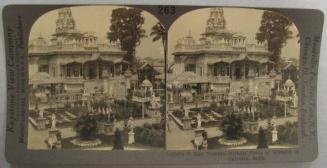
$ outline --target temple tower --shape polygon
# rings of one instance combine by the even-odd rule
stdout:
[[[56,31],[55,35],[57,36],[68,33],[72,33],[76,31],[75,24],[76,26],[75,21],[72,15],[71,9],[69,8],[62,8],[58,10],[58,17],[56,21]]]
[[[224,17],[224,13],[223,8],[212,8],[210,11],[210,15],[208,21],[207,19],[207,24],[205,32],[205,34],[215,33],[221,31],[221,30],[225,30],[226,26],[226,21]]]

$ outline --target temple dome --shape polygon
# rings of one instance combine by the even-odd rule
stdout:
[[[141,85],[143,87],[152,87],[152,83],[147,79],[143,80],[143,81]]]
[[[39,37],[31,42],[29,46],[31,48],[42,49],[46,49],[48,44],[47,43],[45,39],[40,35]]]
[[[177,41],[178,44],[183,45],[191,46],[196,44],[196,42],[190,32],[186,37],[182,38]]]

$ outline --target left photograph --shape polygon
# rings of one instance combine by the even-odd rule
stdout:
[[[28,53],[29,89],[28,143],[27,148],[33,150],[85,149],[90,150],[165,150],[165,98],[164,51],[163,28],[158,19],[149,13],[140,9],[121,6],[78,6],[62,8],[48,12],[38,18],[31,29],[29,39]]]

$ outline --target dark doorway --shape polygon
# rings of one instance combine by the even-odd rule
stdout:
[[[241,79],[241,72],[240,68],[236,68],[235,71],[235,79],[238,79],[236,80]]]

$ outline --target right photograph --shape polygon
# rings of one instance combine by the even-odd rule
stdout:
[[[229,149],[296,148],[298,144],[298,89],[300,46],[300,35],[294,23],[286,17],[278,13],[265,10],[238,8],[217,8],[200,9],[191,11],[179,17],[170,28],[168,32],[168,43],[166,87],[167,94],[166,145],[167,150],[196,150]]]

